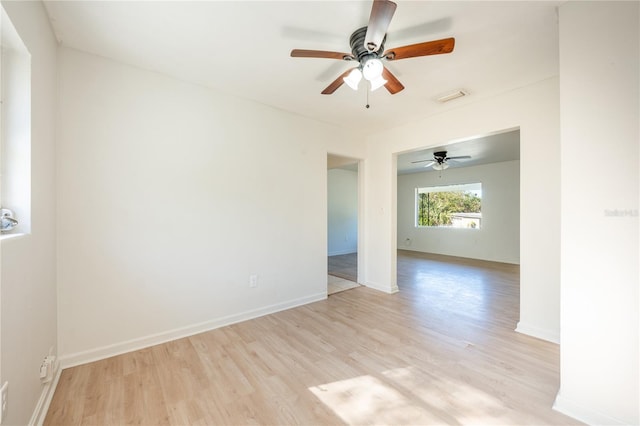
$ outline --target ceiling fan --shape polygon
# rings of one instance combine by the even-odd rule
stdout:
[[[447,169],[450,165],[447,161],[452,160],[469,159],[472,157],[468,155],[464,156],[447,157],[447,151],[437,151],[439,152],[434,152],[432,160],[423,160],[413,161],[412,164],[420,163],[425,162],[429,162],[423,167],[428,167],[432,166],[436,170],[443,170]]]
[[[450,53],[454,50],[455,38],[449,38],[419,43],[385,50],[386,33],[397,6],[394,2],[387,0],[374,0],[371,11],[368,25],[353,32],[350,38],[351,53],[344,53],[328,51],[295,49],[291,51],[291,57],[322,58],[350,61],[357,61],[359,65],[346,71],[324,89],[321,93],[327,95],[332,94],[344,83],[356,90],[363,76],[370,83],[372,91],[384,86],[392,95],[404,89],[402,83],[383,65],[382,60],[391,61],[409,58]]]

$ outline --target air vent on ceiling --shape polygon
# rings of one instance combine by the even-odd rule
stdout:
[[[455,99],[463,97],[469,95],[468,91],[460,89],[452,92],[447,93],[438,97],[436,100],[441,103],[445,103]]]

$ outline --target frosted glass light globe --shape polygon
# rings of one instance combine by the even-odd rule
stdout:
[[[384,67],[382,63],[379,59],[374,58],[366,61],[363,67],[363,72],[362,70],[363,75],[366,80],[371,81],[375,80],[381,76],[383,71]]]

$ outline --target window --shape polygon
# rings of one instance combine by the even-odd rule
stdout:
[[[0,4],[0,150],[0,188],[1,200],[0,207],[12,211],[18,223],[14,230],[2,234],[3,238],[9,234],[29,234],[31,225],[31,56],[3,7]]]
[[[481,183],[465,184],[419,188],[416,189],[416,227],[440,227],[480,229],[482,218],[481,210],[482,188]]]

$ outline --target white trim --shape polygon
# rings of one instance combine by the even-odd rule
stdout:
[[[587,424],[594,425],[625,425],[630,423],[628,423],[579,404],[561,395],[561,392],[558,392],[553,407],[554,410],[564,414]]]
[[[523,323],[521,320],[517,325],[515,331],[523,334],[550,342],[560,344],[560,335],[558,331],[540,328],[529,324]]]
[[[393,294],[398,292],[399,288],[395,284],[391,286],[384,286],[374,282],[368,281],[367,282],[363,284],[367,287],[372,288],[372,289],[384,292],[388,294]]]
[[[244,321],[326,299],[328,293],[324,292],[268,306],[191,325],[126,341],[89,350],[60,356],[60,363],[62,368],[68,368],[100,360],[178,339],[190,336]]]
[[[30,420],[28,424],[30,426],[42,426],[46,417],[48,410],[58,384],[62,371],[62,369],[57,362],[57,368],[53,380],[43,386],[41,394]]]
[[[0,237],[0,241],[7,241],[17,239],[19,239],[31,235],[28,233],[7,233],[5,234],[1,234]]]

